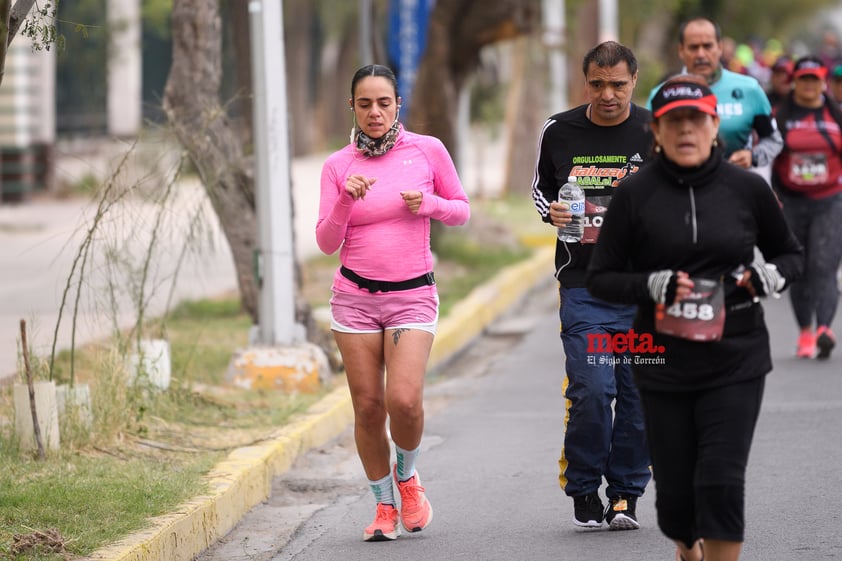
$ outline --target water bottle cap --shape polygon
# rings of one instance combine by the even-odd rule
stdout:
[[[571,175],[572,176],[568,176],[567,181],[570,183],[576,183],[576,177]]]

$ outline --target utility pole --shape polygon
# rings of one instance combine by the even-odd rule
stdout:
[[[364,66],[373,63],[373,58],[371,46],[372,35],[371,16],[371,0],[359,0],[359,46],[360,66]]]
[[[568,86],[567,65],[566,19],[565,12],[566,8],[564,0],[543,0],[543,43],[548,52],[550,87],[548,109],[548,114],[568,109],[568,101],[567,90]]]
[[[142,77],[141,42],[141,0],[107,0],[106,5],[107,18],[111,31],[111,44],[109,48],[107,98],[108,134],[120,137],[135,137],[139,133],[142,123],[142,106],[141,81]]]
[[[618,23],[618,11],[617,0],[599,0],[599,28],[598,37],[599,43],[610,40],[615,41],[619,41]]]
[[[283,16],[281,2],[277,0],[252,0],[249,4],[254,105],[253,118],[256,187],[255,191],[258,231],[257,275],[260,290],[259,301],[259,321],[256,342],[266,345],[287,345],[305,340],[305,328],[295,322],[295,270],[290,179],[290,159],[287,129],[287,104],[285,58],[283,40]]]

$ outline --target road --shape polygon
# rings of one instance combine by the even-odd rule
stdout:
[[[647,561],[673,559],[674,548],[656,527],[653,484],[637,505],[642,530],[629,532],[585,531],[572,526],[572,501],[563,495],[557,484],[557,460],[562,439],[561,348],[558,338],[557,299],[552,283],[545,283],[456,360],[437,373],[426,394],[427,423],[418,466],[436,514],[429,529],[386,543],[363,543],[362,530],[373,515],[373,502],[354,450],[350,430],[330,445],[304,455],[292,470],[274,480],[272,498],[251,511],[231,533],[201,556],[198,561],[369,561],[398,559],[512,561],[540,561],[621,559]],[[842,380],[839,355],[826,362],[796,360],[793,355],[796,331],[787,298],[766,302],[776,368],[769,378],[748,472],[747,497],[748,528],[742,561],[779,561],[840,559],[842,513],[837,509],[842,478],[838,430],[842,423]],[[836,319],[835,330],[842,333],[842,322]]]

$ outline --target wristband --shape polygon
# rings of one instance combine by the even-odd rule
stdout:
[[[650,273],[647,281],[647,285],[649,293],[654,302],[658,304],[671,304],[675,297],[677,282],[677,277],[672,270],[663,270]]]

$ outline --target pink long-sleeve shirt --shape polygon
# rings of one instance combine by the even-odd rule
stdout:
[[[463,189],[453,162],[441,141],[434,137],[412,133],[401,128],[395,145],[384,155],[370,158],[362,155],[352,143],[328,157],[322,169],[319,215],[316,230],[317,243],[324,253],[331,254],[340,248],[340,262],[359,275],[368,279],[397,282],[420,276],[433,270],[433,259],[430,247],[430,220],[435,219],[452,226],[465,224],[470,217],[469,200]],[[345,189],[346,178],[356,174],[377,179],[363,199],[355,200]],[[400,193],[413,190],[424,193],[418,215],[409,210]],[[337,272],[334,285],[345,279]]]

